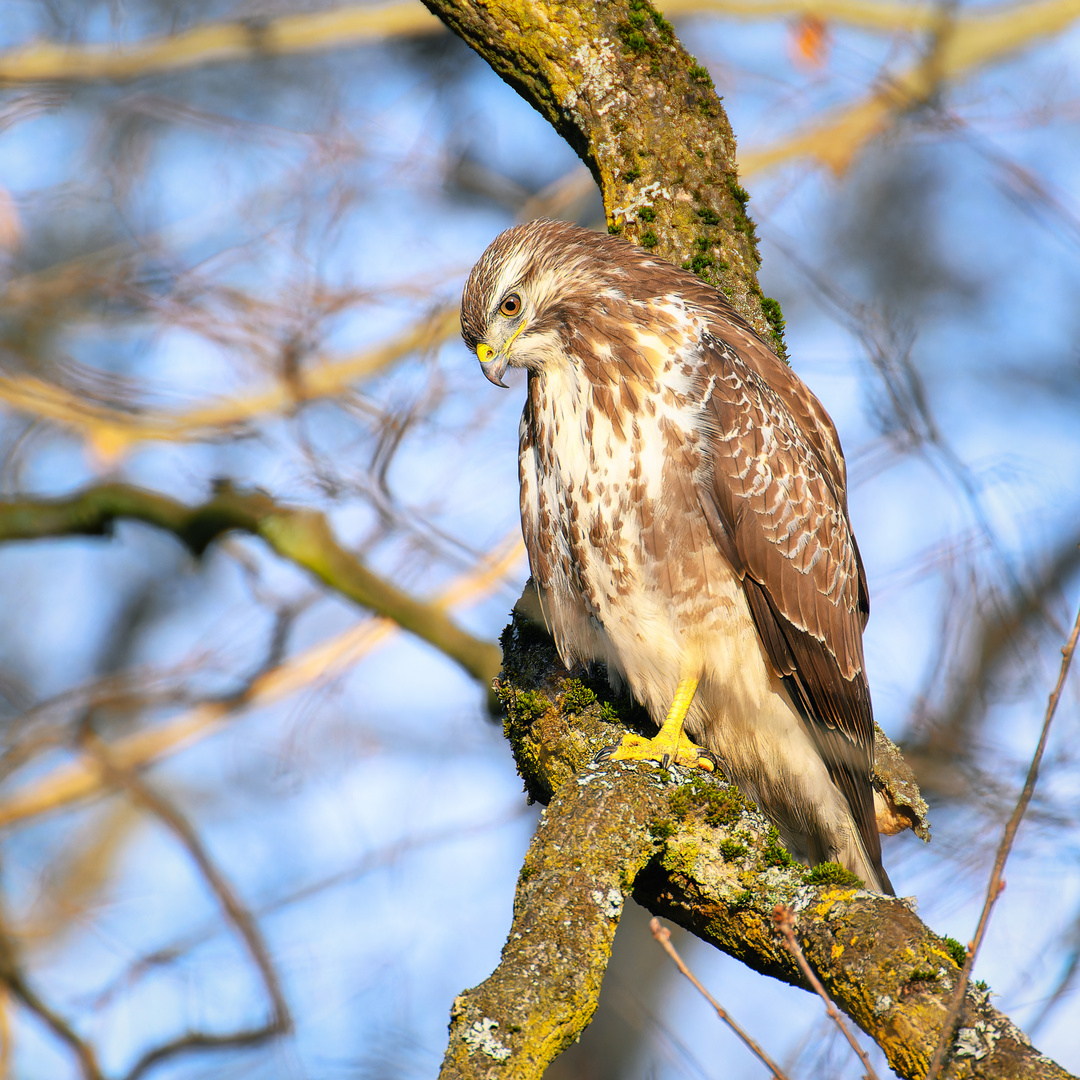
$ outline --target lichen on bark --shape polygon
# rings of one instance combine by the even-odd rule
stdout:
[[[602,194],[609,228],[676,264],[691,269],[726,294],[737,311],[783,356],[783,319],[777,301],[764,297],[757,280],[759,258],[754,223],[747,211],[748,194],[738,182],[734,135],[708,72],[685,50],[660,12],[647,0],[576,0],[572,3],[513,0],[424,0],[426,5],[473,48],[556,128],[590,168]]]
[[[630,701],[612,696],[602,669],[567,672],[536,615],[534,595],[528,587],[503,635],[504,664],[495,689],[508,714],[504,725],[529,797],[547,806],[519,876],[511,932],[494,975],[454,1001],[443,1077],[539,1078],[550,1061],[579,1035],[593,1014],[622,906],[629,897],[765,974],[802,987],[800,972],[775,931],[772,914],[777,903],[795,909],[797,938],[811,964],[835,1001],[882,1048],[898,1076],[924,1077],[959,971],[950,944],[919,921],[911,900],[879,896],[795,864],[778,843],[770,823],[724,778],[627,763],[596,764],[596,754],[619,739],[628,726],[650,730],[648,718]],[[1029,1077],[1033,1080],[1066,1080],[1067,1072],[1035,1050],[1009,1019],[989,1005],[989,991],[970,987],[944,1077]]]

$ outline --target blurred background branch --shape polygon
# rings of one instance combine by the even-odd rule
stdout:
[[[144,768],[217,733],[221,726],[248,709],[264,708],[290,696],[340,677],[400,627],[392,618],[378,617],[361,623],[281,663],[264,667],[241,689],[224,699],[203,703],[158,726],[118,738],[108,749],[117,768]],[[106,787],[104,771],[89,759],[55,767],[26,788],[0,798],[0,828],[96,794]],[[440,609],[482,593],[523,554],[520,536],[514,535],[504,544],[501,556],[464,577],[440,594],[434,602]]]
[[[293,1023],[276,968],[258,924],[241,901],[228,880],[212,859],[190,822],[176,806],[156,792],[126,765],[118,762],[108,746],[90,730],[81,733],[81,745],[99,766],[104,782],[125,792],[133,801],[152,815],[171,831],[187,852],[219,902],[225,914],[244,943],[252,961],[259,972],[270,1003],[270,1015],[265,1023],[251,1029],[227,1033],[189,1031],[175,1039],[146,1051],[128,1071],[124,1080],[135,1080],[153,1066],[190,1051],[254,1045],[289,1031]]]
[[[26,374],[0,378],[0,399],[19,412],[71,428],[83,436],[94,453],[105,462],[114,463],[141,441],[197,441],[228,437],[248,423],[296,408],[300,403],[345,393],[356,380],[368,377],[412,353],[425,352],[458,332],[457,307],[424,318],[414,329],[384,345],[348,359],[316,361],[284,383],[241,397],[217,400],[172,413],[133,412],[95,403],[79,393]]]
[[[219,483],[211,500],[192,508],[165,496],[128,485],[115,484],[88,489],[70,499],[0,503],[0,541],[52,538],[74,534],[107,535],[118,518],[133,518],[172,532],[195,556],[201,556],[212,541],[230,530],[242,530],[262,537],[274,551],[308,570],[330,587],[362,606],[412,632],[453,659],[486,687],[498,672],[502,657],[498,647],[465,633],[447,617],[441,604],[424,604],[372,573],[363,563],[340,546],[322,514],[281,506],[262,492],[239,492],[226,483]]]
[[[492,391],[456,338],[454,312],[465,273],[499,229],[537,215],[607,227],[602,193],[628,235],[648,243],[669,204],[652,190],[660,134],[632,145],[615,128],[657,104],[645,94],[600,104],[611,131],[600,188],[573,149],[419,4],[333,6],[317,0],[13,0],[0,28],[0,500],[37,507],[117,484],[158,493],[187,513],[224,477],[308,522],[319,515],[340,553],[491,649],[527,573],[517,537],[516,437],[521,394]],[[209,1048],[162,1065],[172,1075],[432,1076],[445,1048],[448,1003],[495,968],[535,818],[474,676],[444,653],[363,609],[297,561],[319,556],[234,529],[194,558],[170,529],[121,515],[109,545],[82,533],[0,544],[0,893],[7,938],[38,1012],[10,986],[0,996],[1,1067],[10,1075],[80,1076],[79,1043],[108,1077],[120,1077],[191,1032],[257,1031],[266,1022],[266,989],[211,886],[177,838],[105,778],[79,737],[92,730],[119,765],[178,810],[263,935],[295,1027],[259,1046]],[[1080,594],[1080,464],[1078,24],[1071,4],[948,5],[677,0],[657,11],[687,48],[677,79],[701,128],[681,149],[750,187],[763,264],[755,265],[732,190],[676,201],[687,244],[666,254],[782,303],[790,360],[835,417],[849,459],[851,508],[873,595],[865,648],[878,721],[908,752],[932,805],[933,845],[886,837],[885,863],[926,924],[968,939],[996,844],[1020,790],[1061,638]],[[1074,1073],[1080,1058],[1074,1023],[1080,932],[1075,684],[1069,684],[974,979],[993,985],[996,1004]],[[593,1024],[547,1071],[552,1080],[761,1076],[761,1067],[670,974],[637,907],[623,913]],[[747,1017],[768,1017],[763,1046],[791,1079],[860,1075],[807,994],[756,976],[675,928],[673,940],[702,981]],[[617,0],[607,35],[613,58],[665,70],[658,27],[649,4]],[[721,94],[741,150],[700,111],[714,108]]]
[[[1080,15],[1077,0],[1059,0],[1001,5],[985,10],[961,12],[952,7],[831,0],[677,0],[666,8],[669,15],[719,14],[757,21],[799,17],[825,23],[844,24],[884,34],[930,34],[926,55],[917,64],[883,78],[879,87],[862,101],[834,111],[807,130],[741,154],[741,171],[746,177],[789,161],[807,157],[839,173],[845,170],[862,145],[891,127],[899,113],[928,104],[946,85],[1067,29]],[[365,5],[273,18],[258,17],[203,26],[121,49],[99,46],[61,46],[43,42],[0,55],[0,83],[106,79],[126,80],[183,68],[345,47],[383,36],[436,34],[445,28],[424,14],[414,2],[377,6]]]

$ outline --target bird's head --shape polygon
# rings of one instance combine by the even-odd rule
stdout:
[[[505,386],[502,377],[508,366],[540,371],[549,363],[564,361],[570,329],[604,296],[622,296],[619,285],[626,272],[612,256],[633,251],[623,242],[612,248],[612,238],[567,223],[538,220],[506,230],[494,240],[473,269],[464,290],[461,311],[462,335],[467,346],[476,354],[486,377],[497,386]]]

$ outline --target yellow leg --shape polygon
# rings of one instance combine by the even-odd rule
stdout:
[[[688,678],[680,681],[666,718],[657,735],[652,740],[628,732],[610,755],[610,760],[647,761],[658,761],[665,769],[670,763],[712,771],[715,767],[712,756],[691,742],[683,731],[683,725],[698,686],[698,679]]]

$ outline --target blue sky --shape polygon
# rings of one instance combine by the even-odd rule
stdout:
[[[762,286],[784,304],[792,363],[835,418],[851,467],[851,512],[867,567],[874,610],[865,641],[877,719],[894,739],[917,736],[964,671],[967,626],[1074,537],[1080,500],[1080,354],[1077,349],[1078,242],[1075,31],[945,91],[941,109],[907,117],[838,178],[797,164],[748,180],[762,240]],[[60,309],[36,360],[5,346],[7,367],[67,380],[102,372],[138,401],[173,407],[263,385],[277,373],[282,343],[299,334],[316,355],[344,355],[385,339],[458,294],[468,268],[517,208],[454,182],[462,158],[534,192],[576,168],[577,159],[538,115],[464,49],[397,43],[57,92],[34,105],[6,91],[14,122],[1,134],[0,186],[12,194],[26,237],[10,273],[118,244],[139,266],[120,295]],[[237,717],[221,733],[154,768],[149,777],[183,807],[264,926],[296,1016],[296,1035],[267,1049],[180,1060],[160,1073],[260,1076],[430,1075],[438,1067],[452,997],[491,972],[509,924],[515,878],[534,823],[499,727],[484,716],[480,688],[428,646],[397,635],[330,684]],[[237,437],[196,443],[145,443],[105,465],[72,432],[4,411],[5,495],[62,493],[109,476],[196,501],[221,476],[324,511],[372,566],[422,595],[453,579],[517,528],[516,444],[522,387],[494,390],[455,338],[366,382],[347,398],[261,419]],[[264,1007],[257,979],[185,854],[158,823],[127,820],[116,798],[7,830],[2,883],[38,987],[96,1043],[113,1074],[155,1041],[195,1024],[225,1027],[258,1021]],[[69,540],[0,548],[0,663],[64,733],[74,721],[80,687],[110,672],[103,652],[140,596],[149,605],[121,667],[190,697],[233,690],[265,659],[276,609],[295,608],[286,650],[292,655],[352,626],[360,613],[249,539],[229,539],[197,564],[170,539],[141,526],[123,526],[111,541]],[[933,929],[969,940],[1000,821],[1034,746],[1065,623],[1080,591],[1075,574],[1048,601],[1055,622],[1001,662],[965,768],[963,797],[937,800],[933,845],[905,836],[886,842],[885,864]],[[1021,1026],[1037,1014],[1056,978],[1080,909],[1075,816],[1077,694],[1064,699],[1042,789],[1007,873],[1009,885],[976,971]],[[710,66],[741,146],[759,145],[864,92],[885,64],[902,65],[918,44],[836,29],[825,68],[792,67],[789,26],[693,18],[676,24],[689,49]],[[791,1075],[814,1076],[828,1053],[836,1076],[858,1072],[821,1029],[818,1003],[703,947],[689,947],[697,973],[779,1059],[800,1053]],[[688,989],[676,983],[656,1001],[640,1054],[640,1076],[757,1077]],[[16,1015],[14,1076],[74,1076],[70,1059],[30,1018]],[[34,919],[51,912],[78,851],[102,844],[96,864],[106,879],[73,914],[33,936]],[[527,572],[521,559],[497,588],[457,615],[476,634],[495,640]],[[1037,1034],[1036,1044],[1071,1069],[1080,1068],[1074,990]],[[906,441],[893,394],[918,381],[942,440]],[[169,719],[182,705],[161,695],[139,710],[100,710],[96,723],[113,736]],[[81,34],[108,42],[163,28],[159,17],[133,8],[118,24],[101,5]],[[72,755],[64,736],[4,783],[29,783]],[[24,3],[4,36],[12,46],[48,29],[40,8]],[[138,958],[175,942],[190,944],[178,961],[131,979]],[[874,366],[869,332],[903,346]],[[282,897],[328,878],[335,882],[282,906]],[[94,998],[118,978],[122,989],[102,1003]]]

